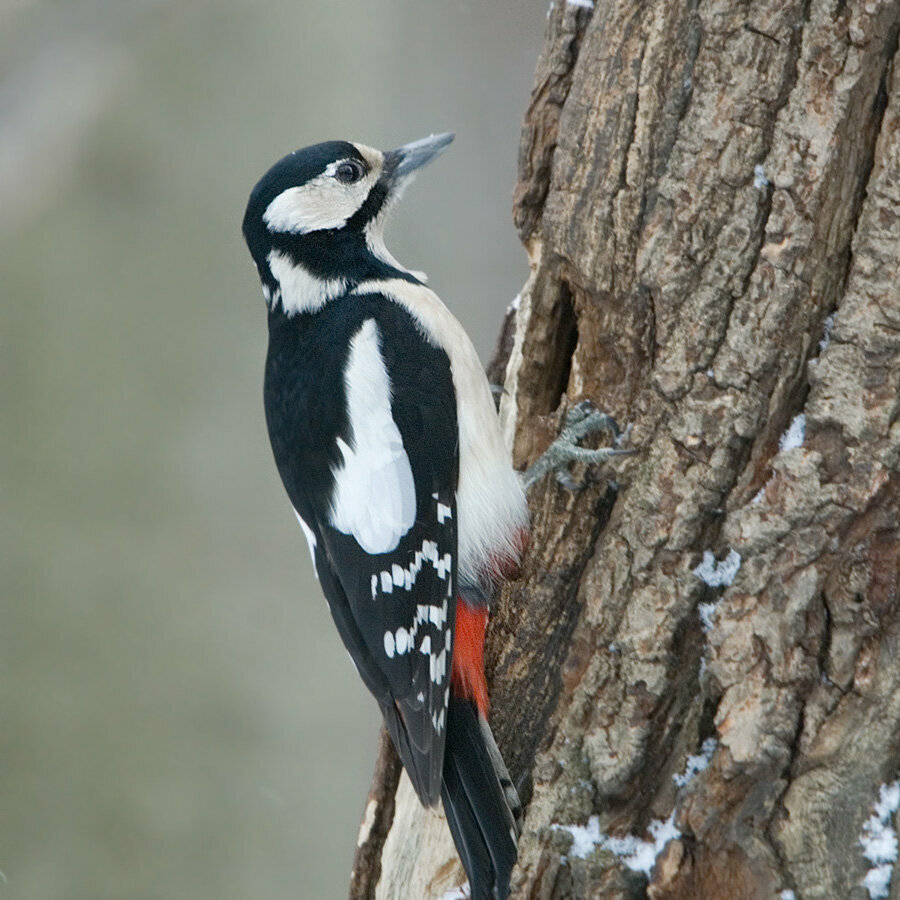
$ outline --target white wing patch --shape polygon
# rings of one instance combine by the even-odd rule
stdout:
[[[374,319],[367,319],[352,339],[344,378],[352,444],[337,439],[344,462],[333,470],[335,482],[330,522],[338,531],[353,536],[367,553],[380,554],[392,551],[413,525],[416,514],[415,488],[410,463],[398,428],[392,416],[390,382],[381,352],[379,331]],[[389,592],[393,586],[393,573],[382,573],[382,589]]]
[[[490,571],[493,557],[518,557],[517,534],[528,526],[528,511],[524,493],[503,440],[486,376],[473,345],[460,324],[431,290],[404,280],[392,279],[362,283],[353,290],[353,294],[381,293],[394,299],[413,315],[433,344],[442,347],[449,356],[456,395],[459,433],[459,475],[456,510],[458,540],[457,561],[460,581],[477,584],[482,571]],[[451,513],[446,504],[438,503],[437,518],[440,525]]]

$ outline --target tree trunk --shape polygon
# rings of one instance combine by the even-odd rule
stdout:
[[[488,633],[493,728],[528,808],[512,895],[521,898],[861,898],[900,895],[895,859],[859,839],[891,828],[899,797],[881,788],[900,777],[900,69],[894,65],[900,22],[899,0],[730,0],[563,2],[555,0],[522,137],[514,217],[532,264],[504,350],[508,357],[501,417],[520,467],[534,460],[553,437],[562,409],[587,397],[630,428],[629,445],[638,449],[572,493],[548,477],[531,490],[532,546],[523,577],[505,591]],[[351,889],[352,898],[436,898],[465,879],[440,814],[422,810],[385,742],[364,824]]]

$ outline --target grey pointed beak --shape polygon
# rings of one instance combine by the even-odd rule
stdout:
[[[452,142],[455,136],[453,133],[436,134],[407,144],[396,149],[385,153],[385,168],[390,172],[393,179],[397,181],[405,181],[407,176],[413,173],[437,156]]]

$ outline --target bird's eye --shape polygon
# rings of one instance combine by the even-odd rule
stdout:
[[[354,183],[364,176],[365,169],[362,163],[357,160],[351,160],[342,161],[337,167],[335,171],[335,178],[342,183],[347,184]]]

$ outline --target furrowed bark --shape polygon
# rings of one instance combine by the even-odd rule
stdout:
[[[532,489],[533,543],[522,578],[506,590],[490,627],[488,655],[494,732],[529,807],[513,886],[515,898],[702,898],[865,898],[864,878],[871,865],[858,841],[883,785],[900,777],[900,72],[896,64],[900,2],[643,2],[612,0],[594,7],[554,3],[523,132],[514,218],[533,267],[515,314],[501,415],[519,467],[532,462],[552,439],[564,408],[586,398],[631,426],[630,446],[640,449],[571,493],[549,477]],[[360,897],[437,897],[464,878],[439,815],[418,810],[401,780],[379,863]],[[569,826],[591,825],[591,834],[647,840],[672,815],[671,827],[647,875],[604,839],[574,846]],[[731,584],[711,586],[693,573],[708,550],[719,560],[739,553],[740,567]],[[708,738],[709,766],[686,782],[680,776]],[[783,432],[804,416],[802,444],[779,446]]]

